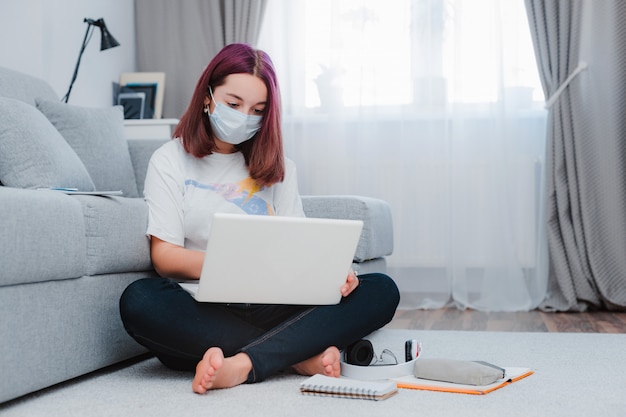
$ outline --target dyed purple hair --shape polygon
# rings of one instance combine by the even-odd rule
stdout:
[[[284,180],[284,162],[281,125],[281,110],[280,93],[273,64],[269,56],[264,52],[245,44],[236,43],[225,46],[208,64],[197,83],[189,105],[174,132],[174,137],[182,138],[182,142],[186,151],[199,158],[206,156],[214,152],[215,143],[209,120],[203,112],[205,97],[209,96],[209,88],[215,88],[223,84],[227,75],[245,73],[259,77],[267,87],[267,99],[260,131],[251,139],[237,146],[244,156],[252,179],[260,186],[268,186]]]

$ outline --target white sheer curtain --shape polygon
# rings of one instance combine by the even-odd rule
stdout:
[[[398,283],[402,293],[401,308],[434,308],[449,304],[483,310],[519,311],[533,309],[545,298],[547,286],[547,261],[542,190],[546,115],[523,0],[387,0],[269,0],[258,45],[271,55],[278,69],[283,98],[286,154],[298,164],[301,194],[360,194],[388,200],[394,216],[394,254],[388,258],[388,272]]]

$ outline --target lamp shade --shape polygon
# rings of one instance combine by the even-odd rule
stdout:
[[[101,17],[93,24],[99,27],[101,31],[101,45],[100,49],[101,51],[109,49],[120,45],[118,41],[112,36],[108,30],[104,21]]]

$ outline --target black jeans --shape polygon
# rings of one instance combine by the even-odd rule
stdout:
[[[148,278],[136,281],[127,287],[120,299],[120,314],[126,330],[136,341],[149,349],[168,367],[179,370],[193,370],[208,348],[217,346],[222,349],[226,357],[244,352],[250,357],[253,367],[246,382],[259,382],[276,373],[322,352],[329,346],[335,346],[341,349],[387,324],[393,317],[399,302],[399,292],[393,280],[385,274],[360,274],[358,287],[337,305],[319,306],[253,305],[205,303],[197,302],[173,280],[162,278]]]

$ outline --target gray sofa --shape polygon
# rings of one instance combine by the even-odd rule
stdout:
[[[105,109],[83,108],[62,103],[48,84],[41,80],[0,66],[0,393],[1,403],[142,354],[146,351],[127,335],[119,318],[118,300],[125,287],[138,278],[156,276],[150,261],[149,245],[146,237],[147,209],[141,197],[147,164],[151,154],[164,141],[124,139],[122,109],[115,107]],[[384,256],[391,254],[393,243],[391,217],[388,205],[381,200],[355,196],[304,196],[303,200],[307,216],[363,219],[365,224],[355,259],[355,268],[360,272],[386,271]],[[95,191],[122,190],[123,196],[70,195],[54,190],[39,188],[69,187]]]

